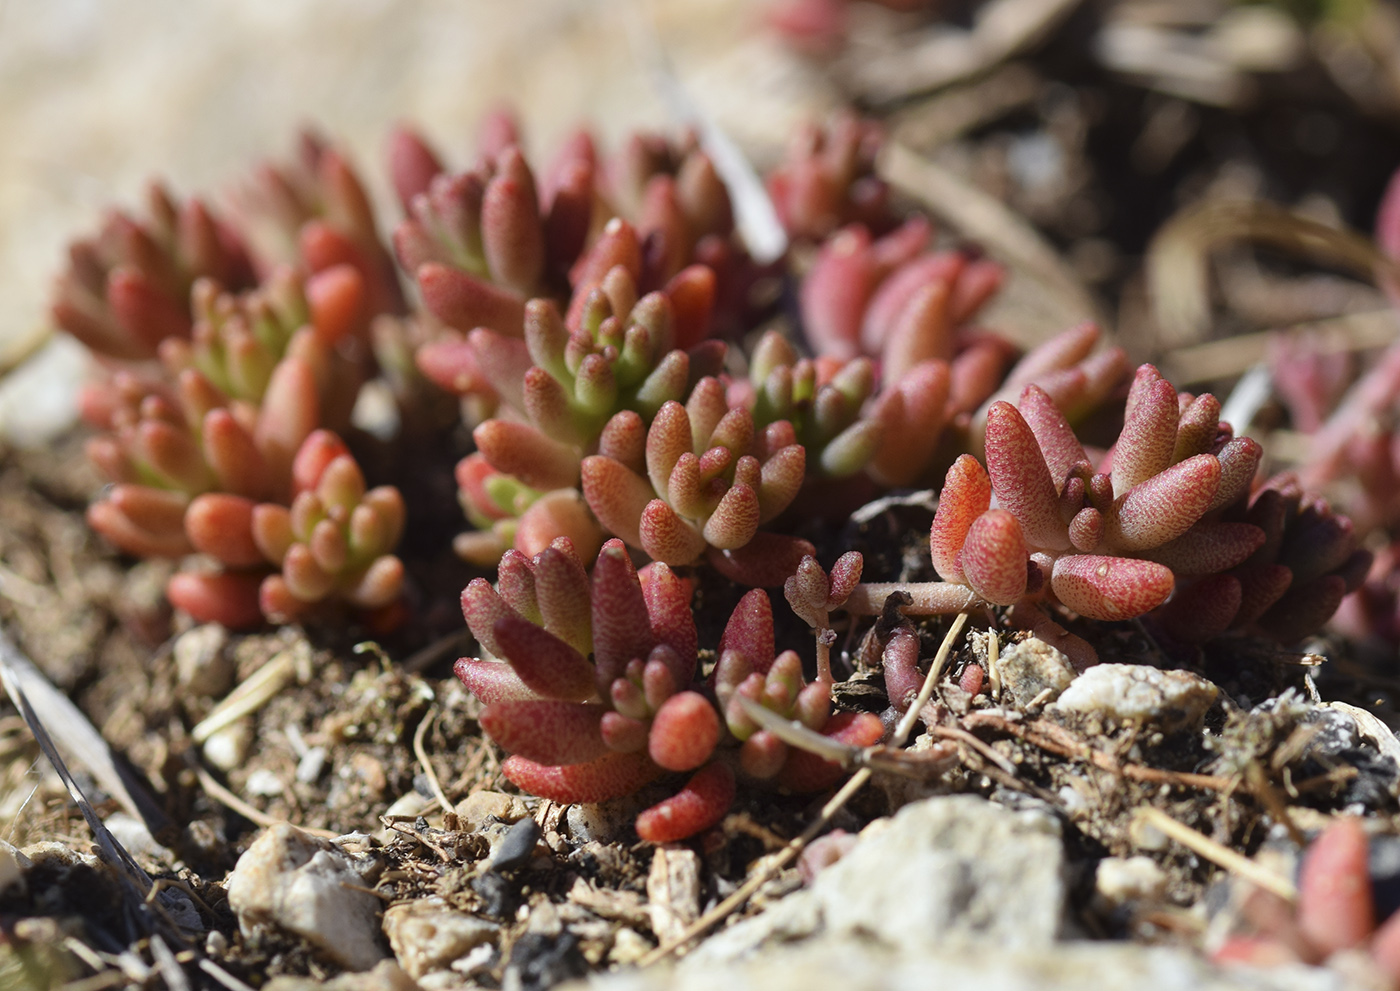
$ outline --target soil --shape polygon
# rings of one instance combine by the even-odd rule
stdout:
[[[219,653],[230,669],[207,695],[182,682],[174,646],[190,625],[161,599],[168,564],[122,559],[84,525],[83,510],[102,484],[74,434],[47,452],[0,451],[0,626],[78,705],[154,797],[165,823],[159,846],[131,851],[150,876],[182,882],[206,904],[204,951],[230,975],[255,986],[276,975],[335,976],[336,965],[288,934],[241,935],[221,883],[263,824],[280,820],[332,834],[369,833],[386,863],[375,890],[387,906],[429,896],[502,924],[500,944],[471,980],[496,988],[511,968],[527,988],[634,961],[662,939],[646,906],[653,850],[627,831],[599,840],[570,824],[567,809],[526,799],[542,834],[533,854],[506,868],[482,870],[498,836],[441,807],[481,791],[514,793],[476,722],[477,705],[451,676],[451,660],[475,650],[457,608],[458,591],[477,573],[450,556],[449,542],[458,526],[450,468],[466,448],[462,431],[447,427],[419,452],[363,449],[372,476],[413,464],[412,525],[401,551],[409,568],[414,623],[380,638],[341,617],[226,639]],[[1142,301],[1142,257],[1154,232],[1182,206],[1223,184],[1367,230],[1400,147],[1395,106],[1363,104],[1314,51],[1289,70],[1252,77],[1253,96],[1230,106],[1209,106],[1106,68],[1088,55],[1100,30],[1132,4],[1084,4],[1020,65],[1031,82],[1025,97],[942,140],[928,153],[1031,221],[1119,319],[1118,337],[1136,355],[1162,357],[1162,340]],[[931,787],[1051,805],[1065,813],[1075,875],[1074,920],[1093,937],[1193,944],[1201,937],[1197,905],[1219,873],[1211,863],[1172,846],[1153,854],[1171,882],[1156,910],[1125,917],[1094,902],[1092,865],[1104,857],[1136,854],[1131,811],[1145,802],[1248,855],[1263,846],[1278,802],[1303,830],[1343,807],[1395,825],[1394,764],[1309,746],[1308,697],[1348,700],[1396,726],[1394,656],[1331,638],[1294,651],[1236,637],[1190,651],[1164,642],[1139,624],[1074,628],[1108,660],[1198,671],[1222,688],[1205,721],[1220,749],[1205,750],[1201,735],[1060,721],[1029,737],[995,721],[988,698],[970,699],[953,684],[973,655],[961,645],[938,696],[949,726],[972,725],[982,747],[964,746]],[[0,969],[38,986],[120,971],[114,956],[130,945],[148,961],[152,950],[115,906],[123,897],[103,870],[51,864],[25,894],[0,897],[0,955]],[[1383,304],[1373,289],[1284,256],[1235,251],[1219,261],[1212,336],[1263,329]],[[0,706],[0,837],[21,848],[45,841],[86,852],[93,839],[17,713]],[[722,899],[816,816],[825,799],[743,791],[728,819],[700,839],[702,906]],[[927,578],[928,500],[913,497],[869,508],[856,523],[809,532],[829,561],[837,550],[861,549],[868,580]],[[223,740],[223,770],[195,734],[222,694],[277,658],[290,658],[284,686]],[[843,706],[877,712],[889,707],[879,674],[861,664],[868,623],[842,628],[835,651]],[[893,776],[847,803],[832,825],[855,832],[917,784]],[[703,645],[712,645],[741,590],[704,573],[695,598]],[[870,106],[898,127],[943,110],[915,96]],[[740,911],[752,914],[801,883],[794,868],[777,873]],[[810,632],[778,603],[780,645],[810,654]],[[1266,768],[1258,787],[1222,790],[1182,776],[1227,777]],[[557,910],[568,938],[541,941],[531,916]],[[120,807],[77,767],[78,783],[104,818]],[[930,657],[947,626],[931,620],[922,631]],[[865,10],[862,29],[879,36],[886,14]]]

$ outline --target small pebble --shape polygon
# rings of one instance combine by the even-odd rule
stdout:
[[[1052,700],[1068,687],[1075,678],[1075,672],[1069,660],[1063,653],[1041,640],[1031,637],[1021,642],[1003,647],[996,664],[1004,695],[1009,695],[1011,703],[1024,706],[1048,692],[1045,701]]]
[[[509,870],[522,865],[532,856],[541,834],[540,826],[531,818],[527,817],[520,820],[513,825],[493,851],[487,867],[489,871]]]
[[[226,693],[232,685],[235,673],[235,661],[224,649],[228,641],[228,633],[221,624],[211,623],[194,627],[177,637],[172,648],[179,684],[193,696],[219,697]]]
[[[263,797],[280,796],[286,788],[280,777],[274,772],[265,768],[255,770],[249,774],[245,784],[245,790],[251,794]]]
[[[226,772],[242,766],[248,754],[253,738],[253,725],[251,719],[246,718],[237,721],[217,731],[206,740],[202,747],[205,758],[215,767]]]
[[[522,800],[518,797],[495,791],[483,790],[471,793],[455,805],[455,810],[464,830],[477,831],[490,820],[513,822],[528,816],[528,810]]]
[[[1107,857],[1098,863],[1095,878],[1096,892],[1109,907],[1117,907],[1132,901],[1158,899],[1164,894],[1168,880],[1164,871],[1150,858],[1141,855],[1124,858],[1118,857]]]

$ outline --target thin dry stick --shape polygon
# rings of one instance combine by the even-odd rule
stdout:
[[[1135,817],[1221,867],[1291,903],[1296,902],[1298,893],[1292,882],[1182,823],[1155,807],[1143,806],[1136,810]]]
[[[265,813],[241,799],[222,785],[202,767],[196,764],[194,770],[202,788],[215,800],[260,826],[269,827],[284,822]],[[342,834],[333,831],[307,826],[295,826],[302,831],[322,838],[333,839]]]
[[[445,794],[424,747],[424,740],[429,727],[436,717],[438,709],[434,706],[421,721],[414,735],[413,750],[435,796],[445,812],[452,813],[456,810]]]
[[[641,958],[637,966],[645,967],[655,963],[687,945],[736,910],[760,887],[795,859],[810,841],[828,825],[831,819],[872,776],[870,769],[862,768],[824,805],[818,818],[800,835],[728,897],[692,924],[677,938],[656,948]],[[955,620],[939,648],[918,696],[906,712],[892,735],[890,746],[896,748],[902,745],[923,707],[931,697],[937,678],[969,615],[962,612]]]

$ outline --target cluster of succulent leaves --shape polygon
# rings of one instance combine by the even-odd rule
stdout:
[[[1149,365],[1137,370],[1114,449],[1092,457],[1070,425],[1107,401],[1128,374],[1127,358],[1089,325],[1069,329],[1025,354],[972,321],[1000,284],[1001,268],[966,251],[936,250],[926,218],[899,219],[870,167],[875,131],[849,117],[802,136],[768,184],[797,252],[764,266],[745,251],[727,189],[697,141],[637,136],[611,161],[580,131],[538,176],[525,159],[511,119],[494,115],[483,129],[476,166],[453,174],[423,139],[403,128],[389,140],[389,171],[404,214],[386,249],[362,186],[340,153],[308,137],[292,164],[264,167],[235,195],[228,219],[155,190],[145,221],[114,213],[96,238],[76,244],[53,305],[55,320],[100,355],[107,374],[84,398],[92,458],[114,483],[89,512],[93,526],[131,554],[198,558],[169,582],[169,599],[197,617],[238,625],[295,617],[326,601],[346,601],[383,625],[403,615],[404,568],[392,551],[404,527],[404,500],[392,486],[370,488],[341,436],[365,381],[386,377],[408,410],[412,391],[438,387],[460,398],[475,447],[455,468],[460,500],[472,525],[453,548],[499,577],[469,584],[461,606],[483,656],[459,661],[456,673],[485,706],[481,725],[511,753],[504,773],[523,789],[562,801],[595,801],[631,793],[672,772],[690,781],[637,820],[644,839],[673,840],[714,825],[730,805],[737,777],[798,791],[825,788],[840,774],[836,766],[788,747],[745,711],[752,702],[849,744],[872,745],[884,734],[879,718],[833,711],[829,613],[874,614],[899,590],[914,614],[997,606],[1086,664],[1093,648],[1058,625],[1055,605],[1096,621],[1148,616],[1166,635],[1194,643],[1236,628],[1296,639],[1322,624],[1367,570],[1348,523],[1287,478],[1254,487],[1260,446],[1231,432],[1214,397],[1179,394]],[[929,546],[939,584],[860,584],[860,555],[844,555],[827,574],[788,521],[888,488],[932,483],[947,469]],[[739,603],[703,679],[687,569],[707,566],[752,589]],[[777,587],[817,635],[816,677],[808,683],[800,654],[777,650],[767,589]],[[774,279],[796,277],[801,341],[770,325]],[[917,638],[896,635],[887,655],[904,689],[918,678]],[[394,259],[422,304],[407,304]]]

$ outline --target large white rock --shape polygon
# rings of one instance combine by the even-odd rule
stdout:
[[[367,970],[387,956],[380,942],[379,900],[364,888],[369,880],[345,851],[330,841],[311,835],[285,823],[269,827],[239,859],[227,885],[229,903],[245,936],[259,926],[273,924],[304,938],[351,971]]]
[[[1053,708],[1063,711],[1093,715],[1107,722],[1119,724],[1136,724],[1166,733],[1197,726],[1218,695],[1218,687],[1205,679],[1186,671],[1160,669],[1147,665],[1101,664],[1090,668],[1073,681],[1060,695]]]
[[[974,796],[944,796],[917,802],[867,828],[852,851],[818,876],[810,889],[791,895],[760,916],[735,925],[702,944],[682,968],[704,967],[750,957],[766,944],[818,937],[822,940],[849,937],[899,950],[916,950],[936,939],[965,943],[988,942],[1005,951],[1049,946],[1061,929],[1065,900],[1064,859],[1058,821],[1042,812],[1014,812]]]

